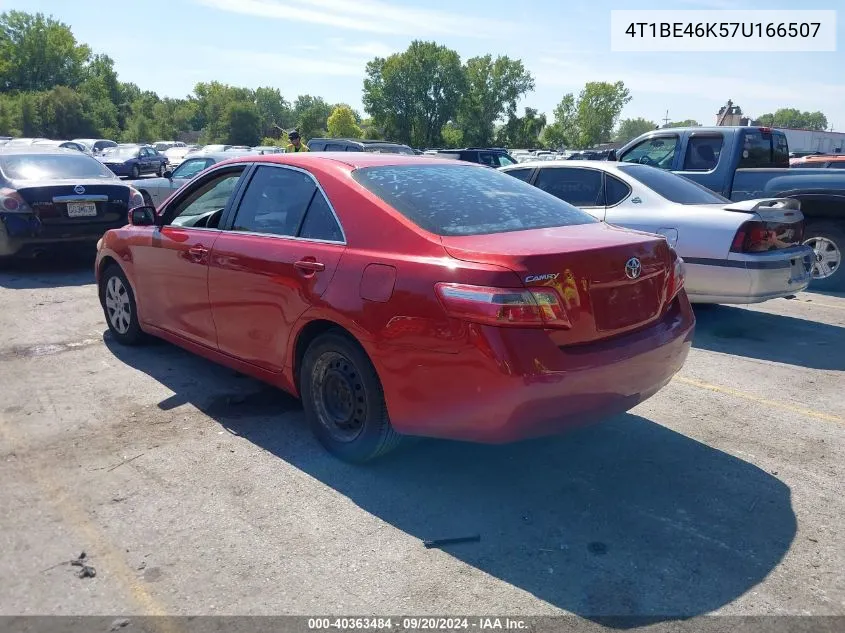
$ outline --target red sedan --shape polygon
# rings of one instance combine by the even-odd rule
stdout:
[[[661,389],[684,364],[696,323],[683,287],[683,263],[662,237],[608,226],[551,195],[507,175],[485,167],[435,158],[357,153],[316,153],[241,157],[212,166],[169,198],[157,211],[145,206],[131,211],[129,226],[109,231],[101,241],[96,266],[100,297],[111,334],[121,343],[136,344],[147,335],[157,336],[299,396],[313,431],[330,452],[350,461],[367,461],[393,448],[405,434],[498,443],[551,434],[629,409]]]

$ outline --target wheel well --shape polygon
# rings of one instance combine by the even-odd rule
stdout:
[[[101,281],[102,276],[105,271],[110,265],[114,265],[119,266],[116,260],[110,256],[104,256],[101,261],[97,273],[97,279]],[[102,297],[102,285],[99,289],[99,293]]]
[[[294,353],[294,362],[293,366],[294,376],[294,383],[299,389],[300,371],[304,355],[309,346],[316,338],[329,331],[332,330],[347,337],[361,347],[360,343],[351,332],[334,322],[326,320],[319,319],[309,322],[299,333],[295,344]]]
[[[801,203],[801,213],[809,220],[823,218],[842,221],[843,214],[842,209],[843,202],[841,198],[826,198],[810,197],[806,198],[799,194],[787,196],[797,200]]]

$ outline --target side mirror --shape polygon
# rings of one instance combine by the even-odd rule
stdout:
[[[156,225],[157,217],[154,207],[148,206],[142,206],[131,209],[129,216],[129,223],[133,226],[152,226]]]
[[[617,157],[616,150],[610,150],[607,156],[606,160],[611,161],[617,161]]]
[[[172,170],[168,169],[163,172],[163,177],[169,179],[169,180],[172,179],[173,174]]]

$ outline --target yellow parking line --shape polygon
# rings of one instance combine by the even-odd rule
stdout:
[[[126,589],[143,616],[167,616],[167,610],[149,593],[125,559],[119,548],[112,544],[106,536],[89,517],[83,508],[72,500],[58,480],[35,459],[28,462],[27,473],[42,489],[63,520],[78,532],[89,545],[87,551],[103,562],[103,568],[117,579]],[[0,438],[9,446],[22,448],[23,444],[16,436],[9,424],[0,415]],[[162,633],[175,633],[176,630],[167,619],[153,621]]]
[[[814,418],[845,425],[845,419],[838,416],[821,412],[807,408],[799,407],[782,402],[761,398],[752,394],[737,390],[712,384],[689,378],[676,376],[674,380],[687,385],[752,401],[774,408],[789,411]]]

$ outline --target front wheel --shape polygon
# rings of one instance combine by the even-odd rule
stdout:
[[[385,454],[398,446],[403,438],[390,425],[381,383],[371,361],[357,343],[339,332],[329,332],[315,339],[310,345],[304,355],[300,377],[300,388],[303,406],[309,425],[317,438],[327,450],[345,461],[363,463]]]
[[[842,266],[842,260],[845,253],[845,231],[839,226],[833,223],[826,222],[810,223],[805,231],[804,244],[811,247],[814,252],[812,275],[810,290],[835,291],[840,292],[845,290],[845,273]]]
[[[119,266],[112,264],[103,272],[100,283],[100,295],[108,327],[112,335],[119,343],[129,346],[143,342],[144,334],[139,325],[136,304],[132,289],[125,275]]]
[[[133,164],[131,171],[131,175],[132,179],[136,179],[140,178],[141,172],[140,168],[136,163],[134,166]]]
[[[158,177],[163,177],[163,175],[166,170],[165,164],[163,163],[159,163],[159,166],[156,173]]]

